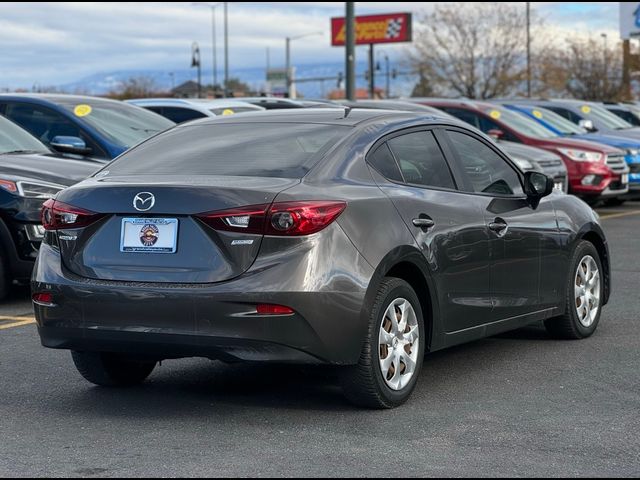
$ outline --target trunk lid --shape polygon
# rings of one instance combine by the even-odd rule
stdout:
[[[136,184],[134,178],[118,177],[90,179],[60,193],[56,201],[104,215],[100,220],[84,228],[57,231],[58,239],[64,264],[72,272],[85,278],[118,281],[174,283],[211,283],[229,280],[245,272],[252,265],[260,247],[262,235],[215,230],[194,216],[206,212],[233,209],[246,206],[270,204],[278,193],[298,183],[299,179],[215,176],[203,177],[175,176],[171,178],[146,176],[144,183]],[[174,244],[174,253],[155,253],[134,250],[150,247],[144,235],[149,230],[157,237],[151,247]],[[134,208],[134,198],[140,193],[144,203],[139,199]],[[152,193],[154,201],[147,200]],[[132,246],[136,248],[123,252]]]

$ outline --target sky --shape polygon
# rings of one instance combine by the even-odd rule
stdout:
[[[191,43],[197,40],[201,46],[203,67],[210,70],[212,62],[211,9],[205,6],[197,6],[190,2],[1,2],[0,7],[0,89],[30,87],[35,84],[51,86],[74,82],[95,73],[128,70],[170,71],[188,68],[191,60]],[[293,41],[291,51],[293,65],[343,61],[344,49],[330,46],[329,18],[344,15],[344,2],[229,2],[229,53],[231,77],[234,69],[266,66],[266,51],[268,46],[271,66],[283,66],[285,38],[316,32],[322,33]],[[532,2],[532,8],[545,20],[546,28],[559,39],[570,35],[598,36],[605,32],[612,41],[618,39],[618,2]],[[356,14],[409,11],[417,14],[430,10],[435,2],[355,2]],[[223,71],[222,6],[216,9],[218,39],[218,71]],[[383,47],[391,57],[402,57],[408,47],[402,44]],[[357,55],[366,55],[365,50],[359,49]],[[524,8],[524,2],[512,2]]]

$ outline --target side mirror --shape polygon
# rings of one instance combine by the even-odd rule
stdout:
[[[80,155],[86,155],[92,152],[91,148],[87,147],[85,142],[80,137],[66,136],[56,136],[51,141],[50,146],[55,150],[61,153],[66,153]]]
[[[538,200],[552,193],[555,186],[553,179],[542,173],[534,171],[529,171],[524,173],[524,186],[525,194],[529,197]]]
[[[580,121],[579,119],[578,125],[582,128],[586,129],[587,131],[592,132],[596,131],[596,129],[594,125],[592,120],[585,119],[581,119]]]
[[[496,141],[498,141],[502,139],[505,135],[504,131],[497,129],[492,129],[487,132],[488,136],[489,136]]]

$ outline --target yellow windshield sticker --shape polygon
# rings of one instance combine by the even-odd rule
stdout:
[[[490,113],[490,117],[494,119],[498,119],[502,116],[501,115],[500,111],[496,110],[492,110]]]
[[[588,106],[588,105],[584,105],[581,107],[581,111],[585,114],[589,114],[591,111],[591,107]]]
[[[229,115],[233,115],[235,113],[233,109],[228,108],[224,110],[223,109],[222,115],[224,116]]]
[[[543,113],[538,110],[533,110],[532,113],[534,117],[538,119],[542,119],[543,117]]]
[[[92,113],[92,107],[89,105],[85,104],[81,104],[76,106],[73,111],[75,115],[79,117],[84,117]]]

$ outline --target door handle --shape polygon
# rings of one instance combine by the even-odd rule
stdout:
[[[500,236],[505,234],[508,228],[508,224],[503,220],[501,219],[497,219],[493,222],[489,223],[488,228],[489,226],[489,229],[495,232]]]
[[[427,230],[432,227],[435,226],[435,222],[432,219],[428,218],[416,218],[412,220],[413,225],[422,229],[426,231]]]

